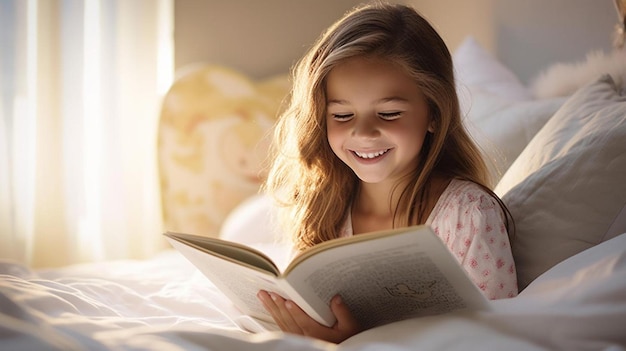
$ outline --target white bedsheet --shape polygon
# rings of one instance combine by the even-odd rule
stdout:
[[[0,260],[0,350],[17,350],[258,350],[484,350],[488,349],[529,350],[559,349],[568,350],[626,350],[626,233],[560,263],[536,280],[516,298],[493,302],[493,311],[480,313],[456,313],[397,322],[361,333],[340,345],[269,331],[253,333],[246,330],[261,330],[269,325],[262,325],[238,312],[216,288],[176,251],[170,251],[145,261],[117,261],[72,266],[59,269],[34,271],[14,263]],[[264,248],[267,253],[280,253],[280,246]]]

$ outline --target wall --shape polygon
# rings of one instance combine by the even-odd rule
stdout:
[[[448,0],[408,0],[394,2],[413,4],[435,27],[453,52],[468,34],[474,36],[484,47],[499,58],[526,82],[553,62],[583,59],[590,49],[610,50],[612,30],[617,21],[613,0],[474,0],[470,1]],[[199,62],[209,62],[228,65],[257,78],[286,72],[314,41],[324,29],[349,9],[361,2],[357,0],[235,0],[231,1],[209,0],[175,0],[175,63],[177,69]]]
[[[544,68],[554,62],[582,61],[589,50],[611,50],[614,30],[618,17],[613,0],[536,0],[530,1],[500,0],[494,2],[494,14],[495,52],[524,82],[536,75],[538,68]]]
[[[238,0],[234,1],[212,0],[175,0],[175,65],[177,69],[199,62],[207,62],[228,65],[244,72],[255,78],[259,78],[280,73],[286,73],[295,61],[305,53],[322,31],[348,10],[358,4],[359,0],[263,0]]]

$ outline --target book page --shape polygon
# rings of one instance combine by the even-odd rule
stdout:
[[[236,307],[244,313],[257,318],[268,321],[273,322],[272,317],[268,314],[256,295],[261,289],[275,292],[290,299],[294,295],[281,288],[281,281],[270,273],[262,270],[248,267],[213,255],[207,252],[204,252],[168,237],[168,241],[182,254],[202,272],[213,284],[232,300]]]
[[[220,255],[225,259],[238,262],[271,272],[277,276],[281,273],[275,263],[266,255],[262,252],[254,248],[237,243],[214,238],[181,233],[175,233],[169,232],[164,234],[166,237],[185,242],[189,245],[194,246],[200,250]]]
[[[323,308],[335,294],[340,294],[348,307],[363,327],[368,328],[407,318],[444,313],[455,310],[468,308],[477,309],[484,308],[487,302],[480,291],[474,285],[454,258],[440,240],[428,227],[422,226],[402,234],[335,247],[311,257],[293,269],[288,278],[289,283],[315,308]]]

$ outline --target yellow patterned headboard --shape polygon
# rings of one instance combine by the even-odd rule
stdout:
[[[176,80],[165,97],[160,117],[158,151],[165,230],[176,231],[217,237],[221,225],[227,214],[242,201],[257,192],[264,176],[264,169],[272,127],[290,87],[287,75],[274,77],[260,82],[254,82],[243,74],[222,66],[207,65],[190,72]]]

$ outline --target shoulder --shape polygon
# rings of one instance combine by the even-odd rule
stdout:
[[[471,181],[457,179],[453,179],[439,199],[445,202],[462,206],[475,206],[479,208],[487,207],[489,208],[498,204],[494,194],[483,187]]]
[[[441,195],[428,220],[428,223],[446,221],[452,219],[451,217],[463,217],[490,214],[501,216],[501,209],[498,201],[493,194],[481,186],[471,181],[457,179],[453,179]]]

